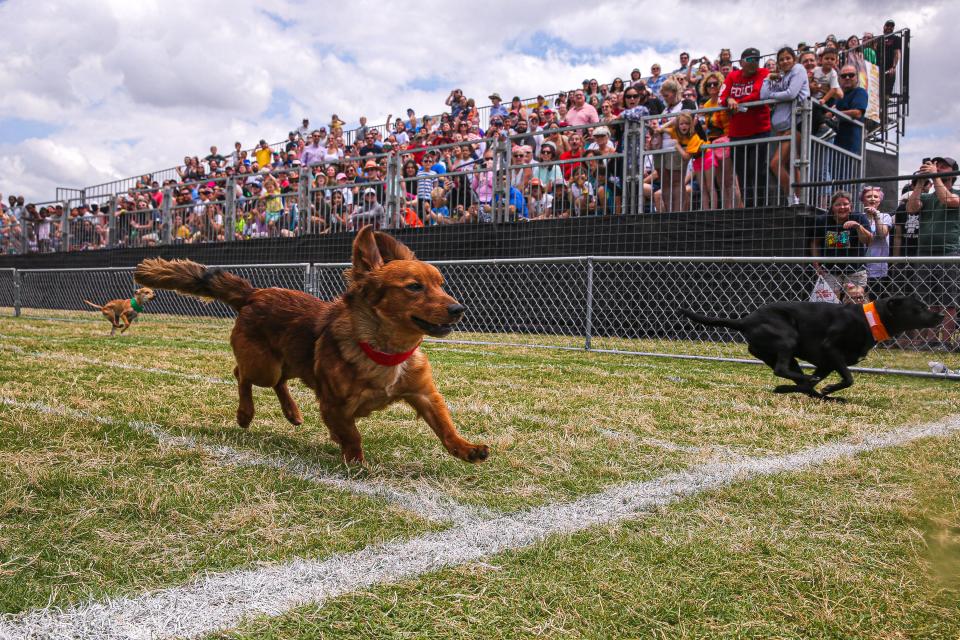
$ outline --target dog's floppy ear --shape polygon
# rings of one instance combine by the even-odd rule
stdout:
[[[375,234],[376,243],[384,263],[394,260],[411,260],[415,259],[414,253],[404,244],[387,233],[377,232]]]
[[[351,271],[353,276],[357,276],[365,274],[377,269],[383,265],[384,261],[379,248],[372,225],[365,225],[358,233],[354,240],[353,245],[352,263],[353,267]]]

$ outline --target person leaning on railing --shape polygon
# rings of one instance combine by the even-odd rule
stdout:
[[[915,181],[915,185],[907,201],[906,209],[909,214],[919,214],[918,255],[923,256],[941,256],[953,258],[960,256],[960,190],[954,189],[956,177],[946,177],[932,176],[933,192],[924,194],[921,180]],[[928,303],[941,309],[947,317],[941,325],[940,339],[955,347],[952,341],[957,327],[957,309],[960,296],[960,264],[952,261],[937,264],[926,263],[916,266],[917,280],[926,291]],[[959,170],[957,161],[949,157],[937,157],[923,163],[919,172],[922,176]]]
[[[767,145],[761,142],[770,136],[770,110],[767,104],[742,108],[741,104],[760,100],[760,88],[769,71],[759,66],[760,54],[758,49],[751,47],[744,50],[741,56],[742,68],[731,72],[726,79],[719,101],[731,111],[729,135],[730,141],[746,143],[732,147],[733,170],[736,176],[747,207],[756,206],[760,201],[760,179],[766,177],[767,167]]]
[[[770,170],[779,180],[781,193],[787,194],[790,189],[790,150],[794,138],[799,146],[799,134],[800,122],[793,119],[793,106],[810,97],[810,90],[805,69],[797,63],[796,52],[788,45],[778,49],[776,60],[779,69],[772,73],[762,82],[760,99],[778,101],[771,115],[771,127],[775,136],[788,136],[792,139],[781,141],[770,162]],[[800,190],[797,186],[789,201],[790,205],[799,204]],[[799,171],[795,178],[799,182]]]

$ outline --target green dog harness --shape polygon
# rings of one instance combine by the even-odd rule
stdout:
[[[131,306],[136,313],[141,313],[143,312],[143,308],[140,304],[136,299],[137,298],[131,298],[130,300]]]

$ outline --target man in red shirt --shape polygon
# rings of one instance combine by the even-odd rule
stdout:
[[[771,135],[770,110],[768,106],[741,107],[741,103],[760,101],[760,91],[763,81],[769,74],[769,69],[759,67],[760,55],[758,49],[752,47],[744,50],[741,56],[741,68],[727,74],[719,100],[720,104],[726,105],[731,112],[729,134],[730,142],[757,140],[757,142],[731,147],[734,170],[743,195],[746,207],[756,206],[764,201],[765,190],[769,180],[768,169],[768,144],[761,141]]]
[[[583,137],[579,131],[573,130],[569,137],[569,143],[570,149],[560,155],[560,161],[571,160],[583,157],[584,153],[583,144]],[[583,166],[583,163],[573,162],[570,162],[560,165],[566,182],[571,179],[571,174],[575,167]]]

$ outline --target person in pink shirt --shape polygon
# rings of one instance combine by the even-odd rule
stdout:
[[[595,108],[591,105],[586,103],[584,92],[578,89],[572,95],[572,105],[568,110],[565,119],[566,123],[570,126],[587,125],[599,122],[599,116]]]

